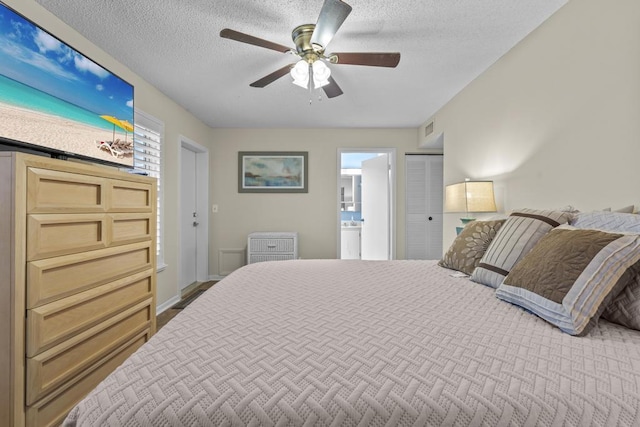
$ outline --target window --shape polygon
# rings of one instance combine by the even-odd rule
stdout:
[[[164,123],[141,111],[136,110],[135,115],[134,138],[134,166],[136,171],[145,173],[149,176],[157,178],[157,262],[157,267],[159,271],[165,268],[163,253],[163,184],[162,180],[163,172],[162,149],[162,141],[164,130]]]

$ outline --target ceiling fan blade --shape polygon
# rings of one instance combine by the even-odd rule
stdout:
[[[290,69],[296,64],[289,64],[252,83],[249,86],[254,87],[262,88],[289,73]]]
[[[325,48],[329,43],[352,10],[352,7],[340,0],[325,0],[325,1],[321,10],[310,41],[313,44],[319,45]]]
[[[266,48],[285,53],[292,49],[289,47],[272,42],[230,29],[223,29],[220,33],[221,37],[230,39],[245,43],[251,44],[257,46]]]
[[[329,57],[331,63],[340,64],[360,65],[386,67],[396,67],[400,60],[400,53],[332,53]]]
[[[329,84],[322,87],[325,93],[328,98],[333,98],[343,94],[343,92],[339,86],[333,78],[334,77],[329,77]]]

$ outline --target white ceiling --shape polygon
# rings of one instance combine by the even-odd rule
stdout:
[[[567,0],[408,0],[383,1],[346,0],[354,9],[328,47],[326,52],[400,52],[402,56],[397,69],[348,65],[331,65],[333,76],[345,94],[336,98],[319,100],[316,92],[310,105],[308,92],[292,84],[290,76],[285,76],[264,88],[249,88],[250,83],[293,61],[293,56],[219,37],[220,30],[228,28],[292,47],[291,32],[297,25],[316,22],[323,0],[273,0],[269,2],[242,0],[35,0],[40,4],[157,88],[212,127],[270,128],[417,127],[433,114],[465,86],[564,4]]]

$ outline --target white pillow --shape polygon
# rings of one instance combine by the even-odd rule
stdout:
[[[596,229],[604,231],[617,232],[627,232],[640,234],[640,215],[626,213],[599,211],[587,212],[577,214],[570,223],[573,227],[584,229]]]
[[[614,210],[613,212],[626,213],[634,213],[634,210],[635,206],[633,205],[629,205],[631,206],[626,206],[622,208]],[[606,212],[610,212],[612,211],[611,208],[606,208],[602,210]]]

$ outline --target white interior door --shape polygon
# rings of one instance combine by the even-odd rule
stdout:
[[[379,156],[362,162],[362,179],[361,188],[362,206],[361,257],[365,260],[390,260],[390,183],[389,154],[382,154]]]
[[[197,281],[197,236],[199,221],[197,210],[197,185],[196,174],[197,168],[196,157],[196,153],[183,147],[181,149],[181,183],[180,194],[181,210],[180,214],[181,222],[181,257],[180,289],[187,287]]]
[[[443,203],[443,155],[408,155],[405,157],[406,185],[406,259],[440,259],[442,255]]]

